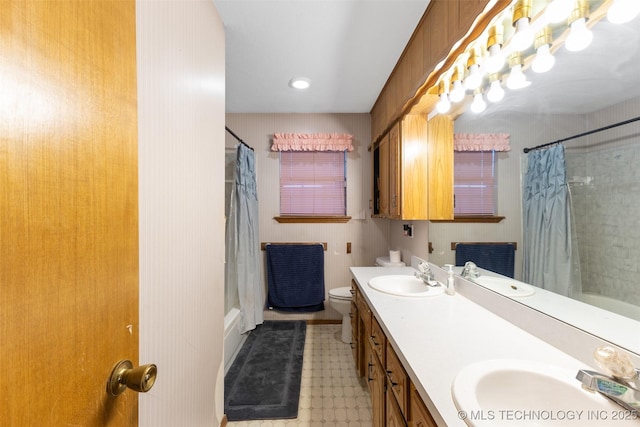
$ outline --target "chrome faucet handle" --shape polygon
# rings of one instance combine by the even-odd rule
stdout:
[[[474,262],[470,261],[467,261],[464,265],[461,274],[462,277],[471,279],[476,278],[480,276],[480,274],[477,270],[477,266]]]
[[[596,348],[594,354],[594,359],[597,365],[607,374],[615,378],[624,380],[628,382],[637,383],[638,377],[638,372],[634,367],[629,357],[612,346],[603,346]]]
[[[597,392],[608,398],[638,416],[640,416],[640,370],[635,368],[632,364],[628,356],[611,346],[603,346],[596,349],[594,353],[594,358],[597,364],[605,373],[589,370],[579,370],[575,378],[581,382],[583,388],[591,392]]]
[[[418,267],[419,272],[415,272],[414,274],[416,277],[421,279],[426,283],[429,281],[434,279],[434,275],[430,268],[428,263],[424,262],[419,262]]]

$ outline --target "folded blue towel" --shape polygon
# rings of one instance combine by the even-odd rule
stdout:
[[[511,278],[514,277],[515,249],[514,244],[468,244],[458,243],[456,246],[456,266],[462,266],[468,261],[473,261],[477,266]]]
[[[324,310],[325,289],[324,276],[324,249],[322,245],[286,245],[268,244],[266,248],[267,276],[268,280],[268,307],[284,311],[312,312]]]

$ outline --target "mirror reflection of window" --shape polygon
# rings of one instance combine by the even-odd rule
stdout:
[[[495,151],[455,151],[454,156],[454,215],[457,217],[471,215],[496,215],[495,190],[496,183]]]

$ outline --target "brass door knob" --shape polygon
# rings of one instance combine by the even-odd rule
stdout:
[[[134,369],[131,360],[121,360],[113,368],[107,384],[107,392],[113,396],[118,396],[128,388],[138,392],[147,392],[152,388],[155,382],[157,374],[157,366],[153,364],[142,365]]]

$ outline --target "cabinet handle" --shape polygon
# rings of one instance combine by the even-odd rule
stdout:
[[[398,385],[398,383],[393,381],[392,372],[391,370],[387,370],[387,376],[389,380],[390,384],[391,382],[392,387],[394,387]]]

